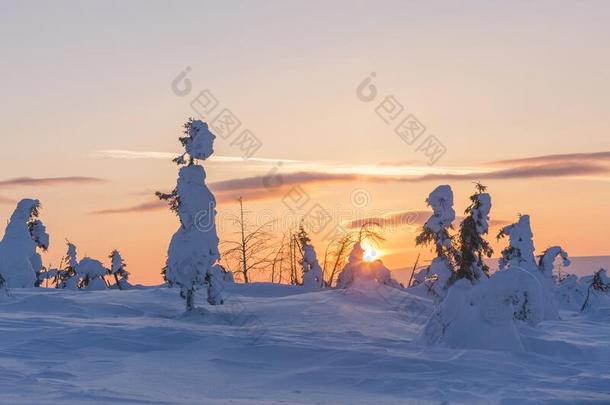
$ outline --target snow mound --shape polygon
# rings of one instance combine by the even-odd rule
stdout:
[[[576,311],[580,311],[586,299],[588,286],[586,284],[582,283],[576,275],[571,274],[561,281],[555,291],[556,297],[557,300],[561,309]]]
[[[447,295],[425,326],[419,340],[428,345],[439,345],[456,349],[479,349],[509,351],[520,351],[524,350],[517,328],[517,319],[525,320],[532,324],[538,324],[544,317],[544,298],[541,285],[535,277],[523,269],[513,268],[512,270],[495,273],[492,277],[474,285],[464,279],[459,280],[449,288]]]
[[[572,312],[562,314],[565,320],[543,322],[536,328],[518,328],[525,351],[467,350],[438,347],[423,350],[414,341],[434,307],[431,300],[414,297],[410,292],[389,287],[309,290],[295,285],[256,284],[227,284],[225,306],[205,306],[211,316],[184,316],[184,304],[176,298],[176,291],[162,286],[123,291],[113,290],[84,292],[55,289],[14,289],[9,298],[0,302],[2,365],[0,369],[0,403],[5,404],[258,404],[376,404],[401,405],[406,403],[511,404],[536,403],[610,403],[610,394],[607,389],[610,372],[610,323],[600,317],[584,317]]]

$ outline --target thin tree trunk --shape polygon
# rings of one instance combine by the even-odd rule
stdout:
[[[418,253],[418,257],[417,258],[411,274],[407,287],[410,287],[418,264],[420,256],[420,253]]]
[[[186,307],[187,311],[190,311],[194,309],[194,291],[195,290],[191,289],[186,292]]]
[[[242,260],[242,270],[244,277],[244,281],[247,285],[249,283],[247,263],[246,248],[244,222],[243,202],[242,197],[239,197],[241,222],[240,224],[241,230],[241,238],[242,242],[241,246]]]
[[[122,287],[119,281],[118,276],[115,272],[114,274],[114,278],[117,286],[119,290],[122,290]]]

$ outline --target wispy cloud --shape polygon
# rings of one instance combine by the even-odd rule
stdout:
[[[426,211],[414,210],[412,211],[402,211],[389,213],[384,215],[361,218],[351,220],[344,224],[349,229],[357,229],[368,223],[375,223],[384,228],[392,229],[407,226],[411,226],[422,225],[430,215],[432,211]]]
[[[495,161],[487,163],[490,165],[496,165],[511,166],[523,164],[563,163],[568,162],[598,162],[610,164],[610,151],[605,151],[601,152],[583,153],[559,154],[547,155],[530,157]]]
[[[250,202],[266,200],[274,198],[281,198],[288,190],[284,188],[269,190],[264,189],[256,190],[251,190],[244,193],[243,190],[227,191],[215,193],[215,196],[217,204],[237,204],[239,197],[243,197]],[[151,196],[151,200],[138,204],[125,207],[101,209],[89,213],[95,215],[124,214],[129,213],[144,213],[154,211],[168,210],[168,204]]]
[[[115,214],[133,213],[155,211],[167,209],[167,204],[160,200],[151,200],[151,201],[128,207],[118,208],[103,209],[91,212],[90,214],[96,215]]]
[[[66,184],[88,184],[105,182],[106,180],[94,177],[71,176],[69,177],[39,178],[25,177],[16,178],[0,181],[0,187],[32,186],[52,186]]]
[[[177,152],[140,151],[136,151],[116,149],[110,149],[106,150],[99,150],[91,153],[91,157],[133,160],[148,159],[170,160],[181,154]],[[297,160],[283,159],[261,158],[250,158],[246,160],[242,157],[228,156],[220,156],[214,155],[207,160],[208,162],[227,163],[268,163],[275,164],[279,162],[288,163],[298,163],[301,162]]]
[[[498,165],[509,166],[496,169],[484,168],[433,168],[397,166],[388,166],[379,171],[381,165],[371,166],[351,166],[326,163],[319,163],[326,170],[290,171],[302,167],[316,167],[314,163],[297,163],[283,167],[287,171],[274,178],[261,175],[232,179],[210,183],[209,187],[215,194],[219,204],[234,204],[240,196],[252,202],[281,198],[293,187],[299,185],[331,183],[406,183],[497,180],[546,178],[577,178],[610,179],[610,165],[606,164],[610,152],[586,154],[553,155],[493,162]],[[166,206],[157,201],[124,208],[100,210],[95,214],[108,214],[134,212],[143,212],[162,209]],[[401,220],[397,217],[392,218],[375,218],[382,222]],[[278,179],[282,180],[279,186],[274,184]],[[240,158],[226,158],[231,160]]]
[[[370,175],[366,174],[352,173],[301,172],[287,173],[280,176],[284,186],[290,186],[317,183],[346,182],[391,182],[408,183],[438,181],[466,181],[489,180],[502,180],[547,177],[570,177],[590,175],[602,175],[610,173],[610,168],[606,166],[586,163],[563,163],[559,164],[551,164],[519,167],[497,170],[455,174],[457,173],[437,173],[412,176]],[[210,186],[213,190],[226,191],[268,189],[266,185],[267,178],[263,176],[253,176],[244,178],[234,179],[212,183]]]
[[[348,229],[357,229],[361,227],[365,224],[373,222],[379,224],[382,228],[389,229],[412,226],[423,226],[428,219],[432,215],[432,211],[424,210],[412,210],[410,211],[401,211],[389,213],[381,216],[373,216],[352,220],[344,224]],[[490,227],[498,227],[507,225],[511,223],[511,221],[499,219],[493,219],[489,221]],[[461,222],[465,217],[457,215],[454,224]]]
[[[91,157],[100,158],[126,159],[128,160],[151,159],[157,159],[170,160],[174,158],[180,154],[178,153],[165,152],[143,151],[134,151],[126,150],[111,149],[107,150],[99,150],[94,152],[90,154]]]

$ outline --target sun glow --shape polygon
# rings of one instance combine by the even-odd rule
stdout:
[[[381,257],[381,253],[367,241],[366,240],[362,242],[362,249],[364,250],[363,257],[364,261],[371,262],[377,260]]]

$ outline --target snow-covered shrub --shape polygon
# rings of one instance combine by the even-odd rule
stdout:
[[[411,287],[414,287],[424,283],[426,280],[428,276],[429,266],[425,266],[427,267],[421,267],[417,269],[415,269],[412,279],[411,283]]]
[[[564,263],[569,264],[567,254],[559,247],[548,248],[541,257],[539,266],[536,262],[534,252],[533,234],[531,228],[529,215],[521,215],[517,223],[505,227],[501,229],[498,235],[498,239],[509,236],[509,246],[502,251],[502,256],[499,262],[501,271],[508,269],[509,272],[512,268],[523,269],[535,277],[541,285],[544,298],[544,319],[551,320],[558,319],[559,315],[559,306],[556,295],[556,288],[553,276],[553,263],[558,254],[564,258]]]
[[[319,265],[315,250],[312,245],[307,244],[304,248],[303,258],[302,262],[303,274],[303,284],[305,287],[316,288],[322,288],[324,284],[323,272],[321,266]]]
[[[116,288],[122,290],[130,288],[131,286],[128,280],[130,273],[126,270],[126,266],[119,251],[114,249],[109,257],[111,260],[111,266],[109,270],[109,274],[114,278]]]
[[[107,270],[100,261],[91,258],[85,257],[78,263],[77,271],[80,278],[79,288],[81,289],[93,291],[106,289],[107,287],[104,277],[108,272],[108,268]]]
[[[508,236],[509,240],[509,246],[502,251],[499,263],[500,270],[511,267],[522,267],[529,271],[534,272],[537,267],[534,254],[533,234],[531,228],[529,215],[520,215],[518,222],[507,226],[501,229],[498,235],[498,239]]]
[[[533,325],[542,320],[544,312],[544,300],[541,287],[537,279],[528,272],[516,268],[511,271],[497,272],[487,279],[473,285],[468,279],[457,280],[450,288],[447,295],[429,319],[419,337],[419,341],[429,345],[439,345],[459,349],[479,349],[519,351],[524,349],[516,327],[519,318],[527,321]]]
[[[65,289],[78,289],[79,282],[78,269],[77,249],[75,245],[67,241],[67,253],[62,261],[65,267],[57,270],[57,283],[55,287]]]
[[[225,273],[222,267],[218,265],[214,265],[207,271],[205,279],[205,283],[207,291],[207,302],[211,305],[222,305],[224,301],[222,294],[224,283]]]
[[[446,258],[438,257],[434,259],[429,266],[420,270],[414,277],[414,286],[410,288],[418,295],[432,297],[437,303],[443,299],[446,295],[451,281],[454,275],[453,264]]]
[[[324,288],[324,281],[323,270],[319,264],[315,250],[311,244],[311,240],[302,222],[296,235],[296,239],[301,250],[302,256],[301,263],[303,286],[311,288]]]
[[[454,273],[454,269],[452,259],[456,255],[456,251],[453,245],[453,238],[449,235],[449,231],[455,218],[455,212],[453,206],[453,193],[451,187],[447,185],[441,185],[432,191],[426,201],[427,205],[432,208],[433,212],[432,216],[424,224],[422,232],[416,237],[416,245],[434,245],[437,255],[429,267],[425,269],[423,273],[419,275],[421,279],[416,278],[417,283],[425,285],[428,291],[435,299],[440,300],[446,295],[448,284]]]
[[[592,276],[583,277],[583,282],[587,287],[587,292],[585,300],[581,308],[582,311],[592,310],[596,310],[602,302],[610,303],[610,278],[605,269],[601,269]]]
[[[215,228],[216,204],[214,196],[205,184],[206,175],[203,167],[194,163],[196,159],[206,160],[213,152],[213,143],[215,136],[210,132],[205,122],[190,120],[185,126],[185,136],[179,139],[187,151],[183,155],[175,159],[175,163],[188,165],[180,168],[176,188],[169,194],[156,193],[160,198],[169,202],[170,206],[180,218],[180,227],[174,235],[170,243],[164,276],[169,285],[181,287],[181,296],[185,298],[188,311],[194,307],[194,294],[199,285],[206,283],[210,291],[219,292],[223,288],[209,285],[211,283],[222,283],[222,278],[215,277],[217,271],[213,270],[207,275],[220,258],[218,247],[219,240]],[[217,303],[222,303],[222,298],[216,297],[212,300]],[[184,158],[188,153],[189,159]]]
[[[36,287],[40,287],[47,286],[49,282],[53,283],[57,280],[58,274],[58,269],[46,269],[44,266],[41,271],[37,272],[36,275],[37,279],[35,285]]]
[[[583,283],[576,275],[571,274],[561,280],[555,291],[557,300],[561,308],[576,311],[580,311],[585,301],[586,301],[588,285]]]
[[[36,273],[42,270],[42,260],[36,249],[39,248],[45,250],[49,247],[49,237],[42,222],[38,219],[40,204],[38,200],[24,199],[19,202],[7,226],[5,234],[0,244],[0,273],[5,278],[8,288],[21,288],[34,287],[37,280]]]
[[[557,282],[561,282],[561,277],[554,277],[553,271],[554,269],[554,264],[557,257],[561,257],[563,267],[569,267],[571,263],[568,253],[560,246],[554,246],[545,250],[539,259],[538,266],[539,271],[543,274],[545,278],[549,279],[553,279]]]
[[[457,257],[457,267],[454,279],[466,278],[472,282],[488,277],[489,267],[483,262],[483,257],[491,257],[493,251],[489,244],[483,237],[488,233],[489,227],[489,215],[491,208],[491,196],[486,192],[486,187],[477,182],[476,189],[476,193],[470,197],[471,204],[465,211],[466,216],[460,225],[459,234],[459,251]]]
[[[375,283],[379,285],[386,285],[397,288],[403,287],[395,280],[391,276],[390,270],[385,267],[381,260],[370,262],[363,260],[364,252],[359,242],[356,242],[349,256],[348,262],[340,274],[337,280],[336,287],[340,289],[348,288],[357,283],[366,282]]]

